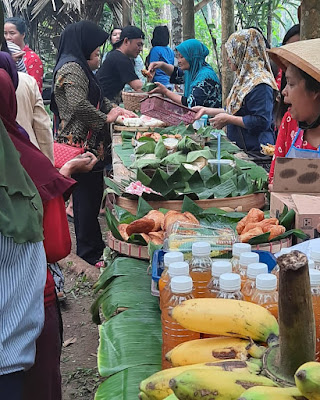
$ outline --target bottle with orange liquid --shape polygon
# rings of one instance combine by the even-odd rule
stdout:
[[[247,279],[243,285],[242,290],[241,289],[245,301],[251,301],[251,299],[256,287],[256,277],[261,274],[267,274],[268,272],[268,268],[267,264],[263,263],[253,263],[248,265],[247,272]]]
[[[255,263],[259,263],[259,256],[257,253],[251,252],[244,252],[240,254],[239,270],[239,274],[241,278],[241,286],[242,284],[242,287],[246,280],[247,276],[247,268],[249,264]]]
[[[182,303],[183,301],[194,298],[192,293],[193,287],[192,279],[188,276],[176,276],[171,279],[170,284],[170,293],[163,307],[161,316],[162,328],[162,338],[163,342],[162,347],[162,369],[170,368],[172,364],[165,359],[165,355],[176,346],[184,342],[200,338],[200,334],[195,332],[190,331],[184,328],[176,322],[175,322],[171,316],[171,310],[176,306]]]
[[[193,281],[194,289],[194,298],[201,298],[206,297],[208,292],[207,287],[211,279],[211,257],[210,259],[211,248],[210,244],[206,242],[195,242],[192,246],[192,258],[190,262],[190,275]]]
[[[243,296],[241,292],[241,279],[239,274],[231,273],[225,273],[220,276],[219,282],[220,290],[216,298],[243,300]]]
[[[309,269],[311,289],[313,306],[315,320],[316,334],[316,361],[320,362],[320,271],[315,269]]]
[[[219,281],[221,275],[225,273],[231,273],[232,271],[232,266],[231,262],[227,261],[216,261],[212,263],[212,267],[211,271],[212,277],[208,285],[208,293],[207,297],[216,298],[220,290],[220,286]]]
[[[180,262],[184,261],[184,258],[183,253],[179,252],[168,252],[164,254],[164,269],[159,280],[158,285],[160,294],[162,293],[161,292],[164,288],[169,280],[168,269],[170,264],[174,262]]]
[[[232,267],[232,272],[237,273],[239,273],[240,269],[239,270],[240,264],[240,257],[241,253],[247,252],[251,252],[251,245],[247,243],[234,243],[232,247],[232,257],[231,261]]]
[[[272,274],[259,274],[256,279],[256,289],[252,296],[251,301],[252,302],[260,305],[268,310],[278,319],[278,302],[277,281],[277,277]]]
[[[163,289],[160,293],[160,309],[162,310],[163,305],[166,301],[167,297],[170,295],[170,283],[172,278],[176,276],[189,276],[189,265],[187,262],[181,261],[183,262],[176,262],[170,263],[168,270],[168,281]]]

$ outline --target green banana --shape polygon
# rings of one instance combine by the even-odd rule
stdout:
[[[299,367],[295,374],[295,382],[297,387],[302,394],[310,400],[320,400],[320,363],[316,362],[307,362]]]
[[[276,384],[268,378],[247,373],[242,373],[221,371],[199,370],[189,370],[179,375],[175,378],[171,379],[170,384],[171,389],[173,390],[178,399],[183,400],[237,400],[246,389],[255,386],[276,386]]]
[[[272,387],[268,387],[256,386],[245,391],[238,400],[275,400],[273,399],[280,400],[307,400],[300,392],[296,387],[282,388]]]
[[[171,394],[171,395],[165,398],[164,400],[180,400],[174,395],[176,394]]]
[[[150,399],[144,392],[140,392],[138,396],[139,399],[142,400],[150,400]]]

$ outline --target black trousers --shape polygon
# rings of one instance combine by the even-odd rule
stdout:
[[[23,381],[24,375],[23,371],[13,373],[4,375],[0,375],[0,398],[4,400],[6,399],[15,400],[22,400],[22,395]]]
[[[73,201],[74,221],[77,249],[77,255],[89,263],[93,265],[101,258],[105,245],[102,239],[101,231],[98,219],[103,193],[103,170],[91,171],[87,173],[74,174],[72,177],[78,182],[78,184],[73,192]]]

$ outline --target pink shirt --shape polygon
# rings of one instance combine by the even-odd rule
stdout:
[[[37,82],[40,91],[42,94],[43,74],[43,65],[41,60],[39,56],[32,50],[26,45],[23,50],[26,53],[24,57],[24,61],[27,71],[27,73],[35,78]]]

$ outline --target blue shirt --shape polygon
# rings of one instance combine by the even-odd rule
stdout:
[[[162,61],[168,64],[174,65],[174,53],[172,49],[168,46],[156,46],[151,49],[150,54],[150,58],[149,62],[152,63],[150,62]],[[166,73],[159,69],[156,69],[155,74],[153,80],[153,82],[159,82],[166,86],[170,86],[170,77]]]
[[[230,140],[235,142],[238,146],[246,151],[260,151],[260,144],[275,144],[275,136],[273,126],[273,105],[274,101],[273,96],[273,90],[269,85],[262,83],[257,86],[246,96],[240,109],[235,115],[238,116],[242,116],[245,128],[239,127],[235,125],[227,125],[227,135]]]

